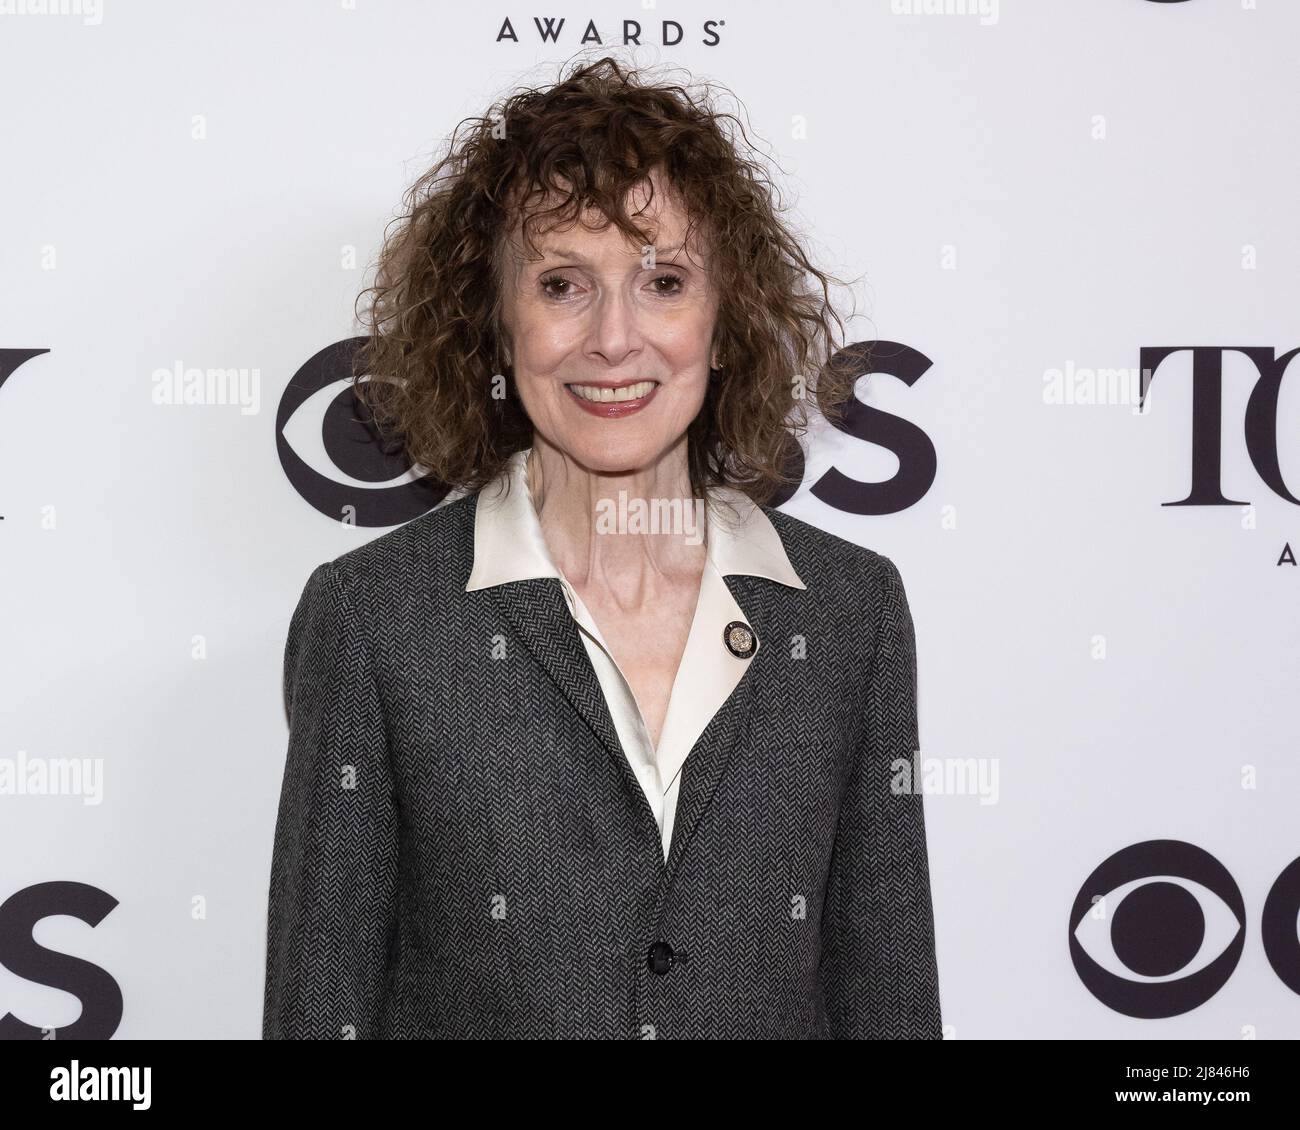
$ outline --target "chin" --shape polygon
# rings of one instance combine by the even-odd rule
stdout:
[[[594,421],[594,426],[573,430],[561,437],[555,446],[589,472],[610,475],[641,470],[651,466],[683,439],[685,433],[667,434],[663,430],[632,426],[632,421]]]

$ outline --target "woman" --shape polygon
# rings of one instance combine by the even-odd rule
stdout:
[[[768,504],[800,461],[797,436],[807,424],[799,374],[814,369],[818,402],[832,416],[851,397],[853,374],[833,364],[827,284],[776,215],[765,179],[706,101],[675,85],[652,84],[608,58],[575,69],[549,89],[520,91],[480,120],[412,190],[409,212],[385,246],[369,314],[372,333],[356,395],[403,440],[412,461],[463,496],[313,571],[292,618],[285,656],[290,742],[275,839],[268,922],[264,1037],[939,1038],[940,1018],[922,797],[890,790],[896,762],[917,749],[914,631],[900,575],[890,560],[780,513]]]

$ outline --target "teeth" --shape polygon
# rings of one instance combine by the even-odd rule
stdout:
[[[591,385],[572,384],[568,386],[579,396],[587,400],[600,403],[607,403],[627,401],[648,395],[658,382],[644,381],[616,389]]]

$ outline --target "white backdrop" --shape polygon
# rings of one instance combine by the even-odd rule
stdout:
[[[0,1],[0,255],[0,884],[0,1035],[85,1022],[119,1037],[256,1037],[260,1032],[267,877],[286,739],[280,661],[290,613],[312,567],[392,527],[349,527],[318,511],[290,484],[277,453],[277,404],[297,369],[324,347],[357,335],[352,306],[403,191],[455,125],[520,80],[545,81],[580,45],[588,18],[614,48],[626,17],[648,29],[635,62],[677,64],[734,90],[776,162],[820,263],[844,277],[864,276],[852,340],[901,342],[931,362],[912,385],[883,372],[858,382],[863,403],[911,422],[934,444],[938,473],[919,501],[872,517],[829,507],[811,489],[829,467],[862,482],[891,480],[901,461],[868,437],[819,432],[789,513],[893,557],[907,585],[918,637],[922,756],[949,785],[926,798],[944,1020],[952,1037],[1300,1037],[1299,884],[1281,874],[1299,856],[1300,634],[1300,505],[1272,488],[1248,456],[1243,419],[1261,370],[1240,352],[1222,356],[1222,429],[1203,414],[1201,471],[1219,446],[1223,505],[1166,506],[1190,495],[1193,469],[1192,355],[1176,351],[1155,368],[1147,403],[1053,403],[1054,371],[1084,400],[1091,370],[1138,370],[1144,347],[1254,347],[1267,362],[1300,345],[1298,5],[1282,0],[1008,0],[992,3],[681,0],[491,5],[105,0],[101,7]],[[159,404],[157,371],[247,370],[242,403]],[[1300,492],[1300,372],[1278,394],[1276,457],[1290,493]],[[41,775],[73,762],[88,775],[40,790]],[[565,18],[557,43],[540,42],[532,17]],[[659,45],[659,19],[682,24],[680,45]],[[1120,888],[1080,923],[1071,907]],[[1135,844],[1105,878],[1092,872]],[[497,39],[508,16],[519,41]]]

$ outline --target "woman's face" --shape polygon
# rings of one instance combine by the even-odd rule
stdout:
[[[514,376],[525,411],[540,436],[591,472],[612,474],[649,468],[678,443],[702,407],[709,375],[717,302],[703,249],[693,245],[689,258],[683,245],[688,219],[661,179],[654,175],[654,199],[637,221],[654,239],[653,250],[634,245],[611,223],[600,232],[575,224],[536,236],[540,261],[519,259],[517,242],[508,251],[502,307]],[[649,195],[643,186],[629,205],[630,213],[645,205]]]

